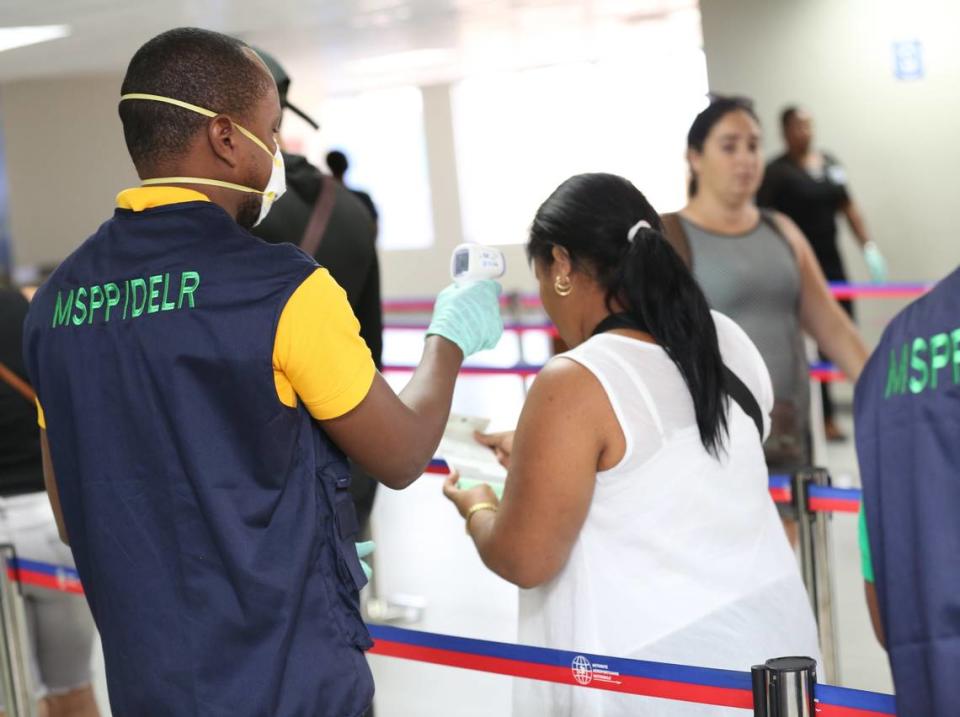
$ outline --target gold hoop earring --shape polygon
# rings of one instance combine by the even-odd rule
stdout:
[[[569,277],[565,277],[557,276],[554,285],[554,289],[556,294],[562,297],[568,297],[572,292],[573,288],[572,283],[569,279]]]

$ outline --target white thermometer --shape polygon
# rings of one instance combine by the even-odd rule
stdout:
[[[454,249],[451,259],[451,276],[456,284],[463,285],[489,279],[498,279],[504,275],[506,267],[504,254],[497,249],[477,244],[461,244]]]

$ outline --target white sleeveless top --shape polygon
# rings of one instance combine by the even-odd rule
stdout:
[[[520,591],[519,643],[595,654],[743,671],[774,656],[807,655],[820,660],[815,622],[796,562],[768,491],[768,475],[755,423],[731,400],[728,411],[729,435],[719,461],[706,452],[700,440],[692,399],[679,371],[660,346],[607,332],[552,360],[573,360],[590,370],[603,385],[626,439],[626,452],[618,466],[597,474],[595,491],[588,515],[564,568],[553,580],[537,588]],[[514,680],[514,716],[587,717],[719,715],[741,716],[744,711],[648,698],[526,680]],[[723,360],[753,392],[764,415],[764,432],[768,434],[773,395],[770,377],[756,347],[733,320],[713,311]]]

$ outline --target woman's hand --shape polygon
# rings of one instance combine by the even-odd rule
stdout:
[[[492,449],[494,452],[499,463],[505,468],[509,469],[510,465],[510,459],[512,454],[515,431],[506,431],[497,433],[485,434],[478,432],[474,432],[474,437],[477,442]]]
[[[499,502],[492,488],[487,484],[481,484],[466,490],[458,488],[459,474],[455,470],[447,478],[444,483],[443,490],[444,495],[456,506],[461,516],[465,517],[472,506],[481,503],[490,503],[498,507]]]

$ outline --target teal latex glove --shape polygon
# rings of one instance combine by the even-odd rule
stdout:
[[[874,242],[870,241],[865,244],[863,249],[865,262],[866,262],[872,281],[876,283],[881,283],[886,281],[888,276],[888,270],[886,261],[879,249]]]
[[[457,487],[462,490],[468,490],[485,483],[492,489],[498,500],[502,500],[504,488],[504,484],[495,482],[486,483],[485,481],[466,479],[461,478],[458,482]]]
[[[368,581],[372,578],[373,571],[369,564],[363,559],[370,555],[375,550],[375,545],[374,541],[357,542],[355,545],[357,553],[361,566]]]
[[[465,358],[480,351],[495,348],[502,334],[503,326],[499,302],[501,286],[491,279],[463,286],[451,285],[444,289],[437,297],[431,322],[426,335],[439,335],[455,343],[461,350]]]

